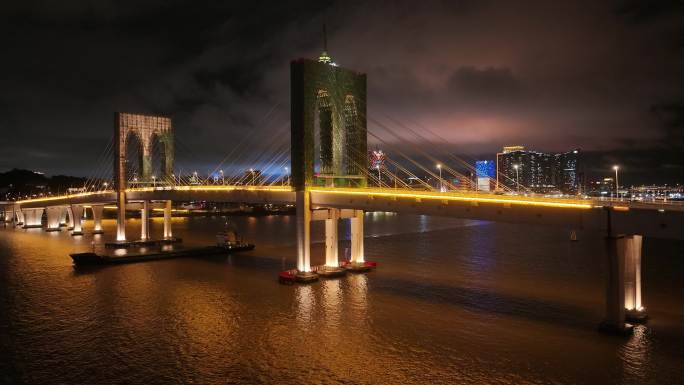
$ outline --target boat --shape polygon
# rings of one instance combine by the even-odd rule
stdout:
[[[254,249],[256,245],[244,242],[243,238],[239,236],[237,231],[233,223],[228,219],[225,224],[223,231],[217,233],[216,238],[216,246],[224,249],[230,252],[248,251]]]

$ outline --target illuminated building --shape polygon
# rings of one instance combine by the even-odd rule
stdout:
[[[491,160],[483,160],[481,161],[476,161],[477,190],[482,191],[490,191],[492,188],[492,181],[494,180],[496,173],[495,162]]]
[[[574,150],[564,153],[556,154],[555,185],[561,192],[569,194],[578,194],[580,187],[580,175],[578,167],[579,165],[579,150]]]
[[[556,154],[550,154],[534,151],[524,150],[523,146],[508,146],[503,148],[502,152],[497,154],[497,188],[506,188],[517,191],[518,189],[541,193],[554,192],[561,192],[567,194],[578,194],[580,185],[579,160],[579,150]]]

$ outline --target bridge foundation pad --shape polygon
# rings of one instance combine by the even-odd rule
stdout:
[[[303,283],[309,283],[318,281],[319,277],[317,273],[311,272],[303,272],[299,271],[295,276],[295,280],[298,282]]]
[[[356,273],[368,272],[369,271],[374,267],[374,265],[364,262],[351,262],[346,265],[345,264],[345,269],[351,272]]]
[[[316,273],[319,276],[325,278],[333,278],[343,276],[347,273],[346,269],[341,267],[327,266],[323,266],[317,270]]]
[[[625,320],[630,323],[635,324],[641,324],[645,323],[648,319],[648,314],[643,310],[627,310],[625,313]]]

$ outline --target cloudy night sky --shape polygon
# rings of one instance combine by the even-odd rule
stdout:
[[[289,140],[289,61],[299,57],[316,58],[322,49],[322,24],[327,24],[330,56],[341,66],[368,73],[369,131],[383,134],[370,120],[384,122],[395,130],[403,147],[422,141],[403,131],[401,125],[412,127],[439,144],[423,143],[436,151],[448,151],[466,158],[493,157],[503,145],[521,144],[530,149],[553,152],[579,148],[586,152],[586,170],[592,175],[610,174],[613,162],[624,165],[625,183],[684,182],[684,3],[680,1],[419,1],[356,2],[352,1],[281,2],[173,1],[74,1],[9,1],[0,6],[0,88],[0,171],[16,167],[65,174],[88,176],[92,166],[111,138],[114,110],[172,116],[178,139],[178,162],[210,170],[239,143],[257,151],[268,150],[267,139]]]

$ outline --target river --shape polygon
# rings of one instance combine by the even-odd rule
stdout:
[[[167,260],[82,270],[73,267],[68,253],[85,250],[114,236],[114,220],[104,220],[105,235],[89,235],[92,223],[87,223],[83,237],[71,237],[67,231],[47,233],[38,229],[0,228],[0,384],[405,384],[416,383],[451,384],[475,383],[502,384],[572,383],[601,384],[663,384],[684,382],[684,242],[644,239],[644,302],[651,319],[628,338],[602,335],[595,330],[603,315],[606,265],[602,235],[579,231],[579,242],[570,242],[568,232],[562,229],[388,213],[366,213],[366,259],[379,262],[377,271],[306,285],[279,285],[276,273],[295,266],[295,218],[291,216],[239,217],[233,219],[246,239],[258,245],[253,252],[220,258]],[[211,244],[224,219],[218,217],[173,218],[174,235],[182,238],[187,245]],[[312,262],[321,265],[324,259],[322,222],[313,224]],[[349,223],[340,220],[340,255],[349,255]],[[129,239],[139,232],[139,219],[128,220]],[[152,236],[161,236],[162,219],[152,218]]]

